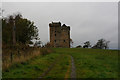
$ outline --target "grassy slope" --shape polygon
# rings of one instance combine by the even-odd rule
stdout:
[[[26,62],[24,62],[20,64],[16,64],[11,67],[7,72],[3,72],[3,78],[36,78],[40,77],[43,73],[44,72],[46,71],[51,64],[55,61],[58,56],[59,58],[59,54],[53,54],[55,53],[51,54],[53,53],[43,56],[38,56],[33,59],[30,60]]]
[[[73,56],[75,61],[76,70],[77,74],[77,78],[115,78],[119,77],[117,76],[118,72],[117,74],[118,70],[118,51],[114,50],[107,50],[91,49],[82,49],[78,48],[74,49],[76,48],[71,49],[65,48],[67,49],[57,49],[56,47],[55,51],[56,49],[56,52],[65,54],[69,54]]]
[[[67,73],[68,68],[70,71],[69,66],[71,63],[69,62],[71,59],[69,55],[63,55],[65,54],[61,55],[60,59],[58,61],[51,71],[43,78],[65,78],[65,75],[67,75],[67,78],[71,78],[70,77],[69,73],[70,74],[69,72]]]
[[[45,73],[51,65],[52,64],[56,61],[56,63],[48,74],[44,77],[42,78],[64,78],[68,69],[68,67],[70,64],[70,56],[68,55],[64,55],[63,53],[63,55],[56,53],[52,53],[48,54],[44,56],[39,56],[32,59],[26,62],[22,62],[21,64],[15,64],[10,68],[6,71],[3,72],[3,78],[37,78],[42,77],[40,76],[44,74],[42,73]],[[68,77],[70,77],[69,74],[71,73],[67,73]]]
[[[76,69],[77,74],[77,78],[117,78],[118,64],[117,66],[118,60],[118,51],[108,50],[102,50],[92,49],[88,49],[72,48],[73,49],[67,48],[55,48],[53,49],[57,52],[56,53],[52,53],[45,56],[44,57],[40,56],[37,57],[33,59],[28,61],[21,64],[16,64],[11,67],[7,72],[3,72],[3,77],[6,78],[36,78],[41,76],[48,68],[61,54],[61,56],[60,58],[54,67],[51,70],[44,78],[64,78],[66,75],[66,73],[68,78],[69,78],[70,72],[69,65],[71,65],[69,61],[70,61],[70,56],[71,54],[74,58]]]

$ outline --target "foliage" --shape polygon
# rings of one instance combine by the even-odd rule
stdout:
[[[77,46],[75,47],[77,48],[81,48],[83,46],[79,45]]]
[[[38,30],[36,26],[33,24],[35,23],[25,18],[23,18],[21,14],[17,14],[15,15],[10,15],[9,17],[5,18],[2,19],[2,34],[3,38],[2,39],[3,43],[8,44],[12,44],[13,32],[13,26],[15,26],[14,30],[15,28],[15,31],[16,39],[17,43],[24,43],[25,44],[30,42],[30,40],[38,38]]]
[[[38,56],[27,61],[26,62],[18,63],[15,64],[6,71],[3,71],[2,74],[3,79],[6,78],[39,78],[43,73],[44,72],[48,69],[48,68],[56,59],[59,55],[60,54],[51,54],[44,56],[45,57],[38,55]]]
[[[32,40],[31,42],[30,40],[29,44],[33,44]]]
[[[105,49],[109,48],[108,45],[110,41],[106,41],[105,39],[102,39],[98,40],[98,41],[93,47],[93,48],[104,49],[105,47]]]
[[[78,78],[96,78],[94,79],[103,78],[118,78],[118,50],[110,50],[92,49],[74,48],[54,48],[52,49],[56,52],[54,53],[52,53],[45,56],[38,56],[33,59],[31,59],[28,61],[24,62],[20,64],[16,64],[12,67],[6,72],[3,72],[3,78],[37,78],[41,76],[50,66],[51,65],[55,62],[57,62],[56,63],[47,75],[42,78],[47,78],[51,79],[56,78],[65,78],[65,76],[67,73],[68,68],[70,64],[69,61],[71,59],[70,56],[73,56],[76,69],[77,77]],[[71,71],[70,69],[69,76]]]
[[[38,41],[36,41],[34,45],[34,46],[39,47],[41,47],[42,43],[40,40]]]
[[[43,54],[44,56],[52,52],[53,52],[53,50],[45,48],[42,48],[30,47],[23,45],[18,45],[18,46],[14,48],[10,46],[8,48],[8,46],[3,48],[3,49],[2,53],[3,51],[2,58],[2,69],[3,71],[6,70],[13,65],[17,63],[20,64],[18,63],[24,62],[33,58],[40,55],[42,56]]]
[[[86,48],[91,47],[90,42],[91,41],[86,41],[84,44],[83,48]]]

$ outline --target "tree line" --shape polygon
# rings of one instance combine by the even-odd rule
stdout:
[[[23,18],[23,17],[20,13],[16,13],[18,14],[10,15],[9,16],[5,18],[3,16],[2,21],[2,44],[7,45],[13,45],[13,37],[15,37],[16,44],[22,44],[26,45],[29,44],[33,44],[33,42],[31,40],[35,39],[36,41],[34,45],[34,46],[38,46],[43,43],[41,42],[39,37],[38,36],[38,29],[35,25],[33,21],[28,20],[27,18]],[[75,47],[77,48],[81,47],[86,48],[90,48],[103,49],[107,49],[109,48],[108,43],[109,45],[110,41],[106,41],[105,39],[99,39],[97,43],[96,44],[92,46],[90,42],[91,41],[86,41],[83,46],[79,45]],[[45,44],[44,47],[50,47],[50,43],[49,42]],[[70,39],[70,44],[73,45],[73,41],[74,40]],[[13,35],[14,33],[12,32],[15,32],[15,36]]]
[[[109,47],[109,43],[111,42],[104,39],[99,39],[96,44],[92,46],[90,42],[91,41],[87,41],[84,43],[83,48],[88,48],[101,49],[108,49]],[[82,46],[81,45],[77,45],[79,46],[76,46],[76,48],[81,48]]]

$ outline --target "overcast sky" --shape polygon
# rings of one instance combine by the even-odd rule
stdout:
[[[36,23],[34,24],[38,27],[39,31],[39,36],[42,42],[45,43],[49,41],[49,26],[48,26],[51,21],[56,22],[60,21],[63,24],[69,25],[71,29],[71,38],[72,38],[74,42],[74,46],[81,45],[86,41],[90,41],[93,46],[99,39],[103,38],[110,41],[110,48],[118,48],[118,7],[117,2],[96,2],[73,2],[63,2],[65,3],[59,2],[58,3],[48,2],[44,3],[40,2],[26,2],[22,3],[18,2],[17,3],[13,2],[4,2],[2,7],[5,11],[4,10],[3,16],[7,16],[7,15],[19,12],[23,15],[24,18],[27,18]]]

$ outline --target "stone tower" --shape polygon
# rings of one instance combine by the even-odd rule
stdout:
[[[70,48],[70,27],[65,25],[64,23],[61,27],[61,23],[59,22],[53,22],[49,24],[50,32],[50,45],[53,47],[57,47]]]

